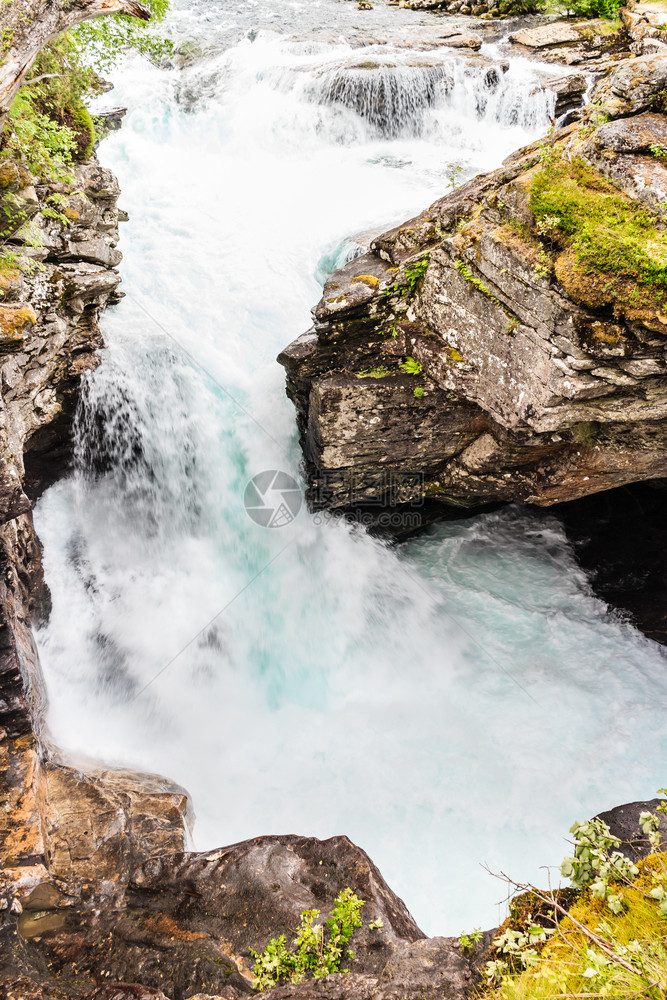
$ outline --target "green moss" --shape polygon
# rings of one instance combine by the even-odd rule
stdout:
[[[75,133],[77,149],[76,154],[76,158],[82,162],[88,159],[92,154],[97,137],[97,134],[92,117],[87,109],[84,105],[81,104],[72,110],[73,125],[73,129]]]
[[[368,378],[381,379],[393,373],[391,370],[384,366],[378,366],[372,369],[361,369],[355,374],[357,378]]]
[[[472,285],[481,293],[487,297],[491,302],[503,309],[502,304],[499,300],[483,282],[479,278],[475,277],[469,267],[460,257],[455,264],[456,270]]]
[[[554,245],[570,251],[580,272],[586,275],[610,275],[630,283],[661,291],[667,288],[667,233],[657,227],[655,217],[646,209],[633,201],[580,159],[569,160],[557,153],[535,174],[530,189],[530,207],[537,221],[538,230]]]

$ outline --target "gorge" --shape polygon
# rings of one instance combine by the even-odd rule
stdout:
[[[192,965],[196,935],[211,934],[202,885],[201,858],[179,859],[166,875],[146,859],[188,847],[186,787],[198,816],[193,839],[223,880],[231,877],[215,849],[262,834],[298,833],[299,838],[260,837],[257,848],[233,850],[227,864],[267,867],[279,886],[293,854],[314,865],[312,838],[346,834],[366,850],[427,934],[453,933],[502,920],[498,889],[478,862],[536,880],[540,864],[559,862],[570,821],[636,796],[650,798],[663,781],[664,652],[596,599],[556,517],[511,506],[435,526],[397,548],[357,530],[326,508],[272,531],[253,523],[242,504],[247,482],[266,469],[301,476],[294,416],[275,357],[304,328],[325,280],[340,285],[324,298],[353,293],[357,319],[375,298],[374,281],[424,250],[438,254],[426,222],[396,258],[353,256],[437,199],[444,213],[462,194],[442,195],[545,136],[557,107],[551,83],[580,71],[519,53],[506,38],[525,23],[472,22],[379,5],[369,14],[329,1],[285,8],[176,3],[169,26],[181,44],[175,65],[155,68],[130,58],[118,75],[113,101],[129,107],[122,130],[104,141],[98,156],[118,176],[129,218],[122,241],[125,298],[103,317],[104,349],[90,317],[116,293],[115,181],[93,163],[83,183],[101,219],[79,204],[82,249],[53,241],[46,264],[72,276],[68,310],[67,374],[43,369],[47,390],[26,457],[26,496],[33,500],[52,610],[39,581],[18,578],[10,588],[23,650],[31,650],[24,599],[42,606],[36,638],[49,696],[48,728],[67,765],[48,771],[52,819],[42,842],[11,849],[22,865],[46,851],[66,889],[33,898],[33,911],[53,925],[60,976],[68,961],[62,914],[100,910],[99,939],[108,931],[136,949],[113,976],[164,987],[144,954],[171,938],[163,912],[146,922],[156,885],[182,885],[196,916],[165,908],[182,930],[173,997],[188,997],[196,989],[248,989],[231,964],[285,926],[312,898],[301,889],[270,928],[265,916],[254,943],[216,925],[216,937],[231,941],[210,982]],[[442,412],[450,373],[429,368],[429,337],[403,330],[348,358],[313,355],[288,354],[291,389],[307,426],[304,383],[317,377],[337,395],[347,387],[381,402],[385,379],[357,379],[349,372],[414,355],[433,380],[415,397],[415,376],[402,371],[386,382],[402,413]],[[369,899],[388,928],[362,975],[377,974],[395,942],[412,946],[422,934],[371,868]],[[6,474],[7,547],[13,554],[34,545],[19,466]],[[67,843],[65,822],[52,818],[69,801],[95,802],[94,851]],[[98,896],[71,882],[91,878],[91,869],[113,885],[105,898],[119,900],[133,871],[129,923],[114,931]],[[51,486],[63,441],[48,394],[53,388],[65,427],[77,403],[73,469]],[[350,868],[371,864],[339,842],[318,856],[340,889]],[[56,984],[83,996],[103,979],[107,954],[91,959],[85,981]],[[599,366],[619,377],[627,355],[603,348]],[[109,774],[111,764],[169,775],[145,785],[134,773]],[[99,358],[77,401],[68,384]],[[15,299],[38,302],[40,279]],[[656,362],[651,343],[629,363]],[[42,352],[43,326],[23,339]],[[455,272],[469,303],[474,295],[464,274]],[[30,372],[32,362],[15,353],[14,366]],[[581,90],[593,81],[585,54]],[[349,287],[329,275],[343,264]],[[482,294],[485,323],[496,307]],[[482,502],[513,499],[495,489]],[[26,773],[35,760],[18,747]],[[470,346],[449,345],[468,361]],[[409,453],[402,471],[418,472]]]

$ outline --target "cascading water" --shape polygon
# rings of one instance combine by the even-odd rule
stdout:
[[[103,319],[108,346],[85,391],[77,428],[77,472],[47,492],[35,513],[54,603],[51,621],[37,636],[51,697],[50,726],[57,741],[74,751],[167,774],[190,789],[197,813],[196,846],[205,849],[263,833],[347,834],[367,850],[428,933],[452,933],[498,921],[501,890],[480,864],[533,880],[564,854],[563,835],[573,820],[626,799],[650,795],[664,782],[666,686],[663,651],[617,620],[591,594],[555,519],[512,509],[440,527],[402,547],[390,548],[341,523],[318,523],[303,510],[292,524],[271,531],[254,524],[242,505],[247,480],[265,469],[299,473],[295,420],[274,355],[306,327],[324,274],[361,249],[361,231],[386,227],[422,209],[447,189],[453,164],[465,176],[497,165],[504,155],[546,130],[554,100],[536,87],[553,71],[516,60],[472,59],[445,49],[409,50],[410,30],[438,23],[404,10],[377,9],[380,40],[346,3],[220,5],[182,1],[172,16],[175,33],[200,38],[202,56],[182,70],[158,69],[130,60],[118,76],[117,98],[131,108],[122,131],[104,144],[102,157],[119,175],[131,221],[123,238],[126,299]]]

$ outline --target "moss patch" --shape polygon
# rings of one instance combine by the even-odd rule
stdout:
[[[549,246],[562,251],[556,262],[556,275],[574,300],[594,309],[614,304],[626,315],[632,310],[654,312],[665,299],[667,291],[667,232],[651,213],[619,190],[595,170],[576,157],[569,161],[555,150],[546,163],[533,176],[530,187],[530,207],[536,219],[537,231]]]
[[[33,309],[28,306],[0,306],[0,344],[14,344],[18,345],[23,342],[25,326],[36,324],[37,317]]]
[[[351,284],[358,283],[362,283],[375,290],[379,285],[379,280],[377,277],[370,275],[359,275],[351,279]]]

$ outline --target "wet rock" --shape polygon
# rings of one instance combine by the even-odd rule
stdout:
[[[657,642],[667,643],[667,493],[660,482],[652,481],[646,484],[638,483],[620,489],[590,496],[559,507],[554,511],[562,521],[579,563],[585,571],[596,594],[613,607],[622,618],[630,621],[647,636]]]
[[[268,1000],[374,1000],[377,981],[375,977],[356,974],[335,974],[316,980],[282,986],[266,991],[261,995]]]
[[[556,94],[555,115],[559,116],[572,109],[581,106],[583,96],[587,89],[589,84],[587,77],[582,74],[573,74],[568,76],[549,81],[543,89]]]
[[[95,115],[97,124],[96,128],[98,137],[96,144],[96,149],[100,142],[109,135],[114,132],[120,130],[127,112],[127,108],[123,107],[117,107],[103,111],[98,111]]]
[[[326,841],[287,836],[259,838],[206,854],[159,857],[145,863],[135,873],[129,888],[128,903],[133,922],[144,923],[158,901],[159,913],[170,915],[185,932],[205,934],[228,943],[229,953],[241,968],[253,966],[249,949],[263,950],[270,938],[284,933],[290,938],[303,910],[316,908],[324,912],[330,910],[338,893],[348,886],[366,901],[363,909],[364,927],[355,933],[352,972],[374,973],[382,968],[393,949],[399,944],[424,937],[400,899],[391,891],[369,857],[345,837],[334,837]],[[381,920],[383,927],[370,931],[368,923]]]
[[[385,967],[378,981],[377,989],[371,1000],[396,1000],[409,996],[418,996],[424,1000],[459,1000],[476,995],[478,984],[472,975],[469,960],[461,948],[457,939],[433,937],[407,945],[396,951]]]

